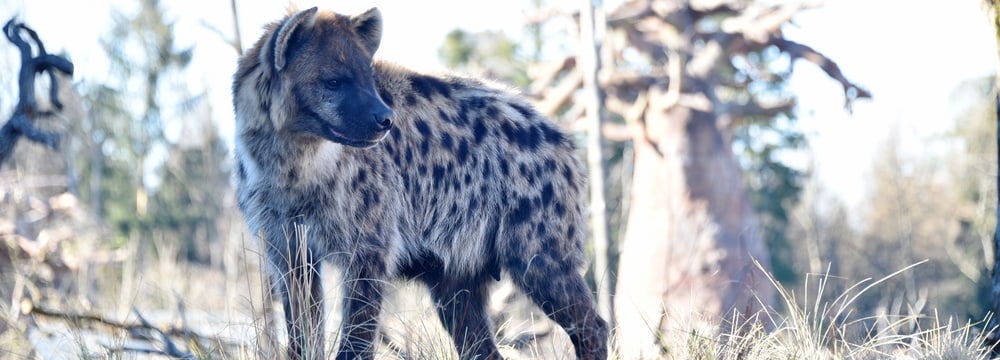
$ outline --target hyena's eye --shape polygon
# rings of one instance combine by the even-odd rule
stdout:
[[[338,91],[350,81],[346,78],[330,78],[332,79],[325,80],[323,84],[326,89],[333,91]]]
[[[335,91],[340,89],[343,83],[344,82],[338,79],[332,79],[324,82],[324,87],[329,90]]]

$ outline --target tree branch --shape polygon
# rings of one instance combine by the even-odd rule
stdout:
[[[561,80],[560,84],[548,91],[543,98],[538,101],[536,107],[543,113],[550,117],[555,116],[562,106],[569,102],[573,95],[582,85],[583,81],[583,77],[581,73],[574,69]]]
[[[48,54],[36,32],[22,23],[17,22],[15,18],[11,18],[3,27],[5,37],[20,51],[21,59],[21,67],[18,78],[19,92],[18,102],[12,115],[0,130],[0,166],[10,157],[18,140],[23,136],[29,140],[43,144],[53,149],[57,148],[59,140],[58,134],[37,128],[32,122],[35,118],[51,115],[51,112],[39,110],[35,96],[35,76],[46,72],[50,81],[50,88],[49,95],[51,103],[56,110],[61,110],[63,106],[58,97],[59,84],[55,71],[59,71],[68,75],[72,75],[74,66],[70,61],[59,56]],[[27,33],[30,39],[34,42],[39,54],[34,57],[31,44],[20,35],[22,31]]]
[[[637,20],[651,15],[655,15],[649,1],[629,1],[620,6],[606,16],[607,25],[610,27],[615,28],[626,26]]]
[[[782,38],[777,36],[772,36],[769,42],[791,56],[792,60],[799,59],[803,59],[813,63],[819,67],[829,76],[840,83],[844,89],[845,97],[845,108],[851,112],[853,102],[858,99],[866,98],[870,99],[872,95],[869,91],[853,83],[845,77],[837,64],[832,60],[809,46]]]
[[[769,6],[751,6],[738,16],[726,19],[722,24],[722,31],[733,34],[740,34],[744,37],[760,43],[766,42],[769,36],[779,34],[782,26],[790,22],[793,16],[804,10],[817,7],[819,4],[809,1],[792,2]]]
[[[566,56],[561,60],[531,68],[531,78],[534,79],[529,88],[529,94],[533,96],[540,96],[547,89],[551,88],[558,78],[559,75],[567,71],[574,69],[576,65],[576,58],[571,56]]]

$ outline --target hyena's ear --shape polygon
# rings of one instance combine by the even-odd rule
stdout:
[[[317,7],[312,8],[295,13],[285,20],[277,30],[273,46],[273,57],[275,70],[279,71],[283,69],[287,63],[286,56],[287,55],[289,42],[295,30],[299,28],[307,28],[312,27],[316,19]]]
[[[382,17],[380,11],[376,8],[372,8],[361,14],[352,16],[350,20],[353,29],[361,38],[363,44],[370,54],[374,54],[380,44],[382,33]]]

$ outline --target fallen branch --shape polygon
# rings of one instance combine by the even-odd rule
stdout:
[[[98,326],[125,332],[130,338],[151,344],[150,348],[128,347],[105,347],[112,351],[149,353],[184,359],[193,359],[197,357],[189,350],[183,350],[177,343],[200,347],[204,344],[218,344],[230,349],[237,349],[248,346],[222,337],[205,335],[183,326],[179,327],[171,325],[157,325],[148,320],[135,307],[131,310],[137,320],[123,320],[111,318],[102,314],[88,313],[82,313],[52,309],[34,304],[28,303],[21,305],[25,312],[34,316],[39,316],[62,320],[76,327],[85,328],[91,328]]]
[[[137,309],[133,307],[133,312],[140,321],[143,326],[159,335],[165,349],[162,350],[165,355],[177,358],[186,359],[195,359],[195,357],[192,353],[180,350],[174,343],[169,335],[158,327],[149,322]],[[189,333],[188,329],[183,329],[183,334],[188,335]]]

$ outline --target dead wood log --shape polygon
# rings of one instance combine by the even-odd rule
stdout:
[[[63,109],[58,97],[58,81],[56,71],[69,75],[73,74],[74,64],[65,58],[47,53],[42,42],[35,31],[24,24],[17,21],[16,17],[11,19],[3,26],[4,36],[19,49],[21,56],[21,66],[18,78],[19,91],[18,96],[18,102],[12,115],[0,130],[0,166],[10,157],[17,142],[22,136],[30,140],[47,146],[53,149],[58,148],[59,134],[37,128],[33,123],[36,118],[54,115],[53,111],[39,109],[35,94],[35,77],[39,74],[45,73],[49,76],[50,84],[49,99],[56,111]],[[32,45],[29,40],[33,43],[38,52],[36,56],[32,50]],[[22,33],[27,34],[29,41],[22,37]]]

